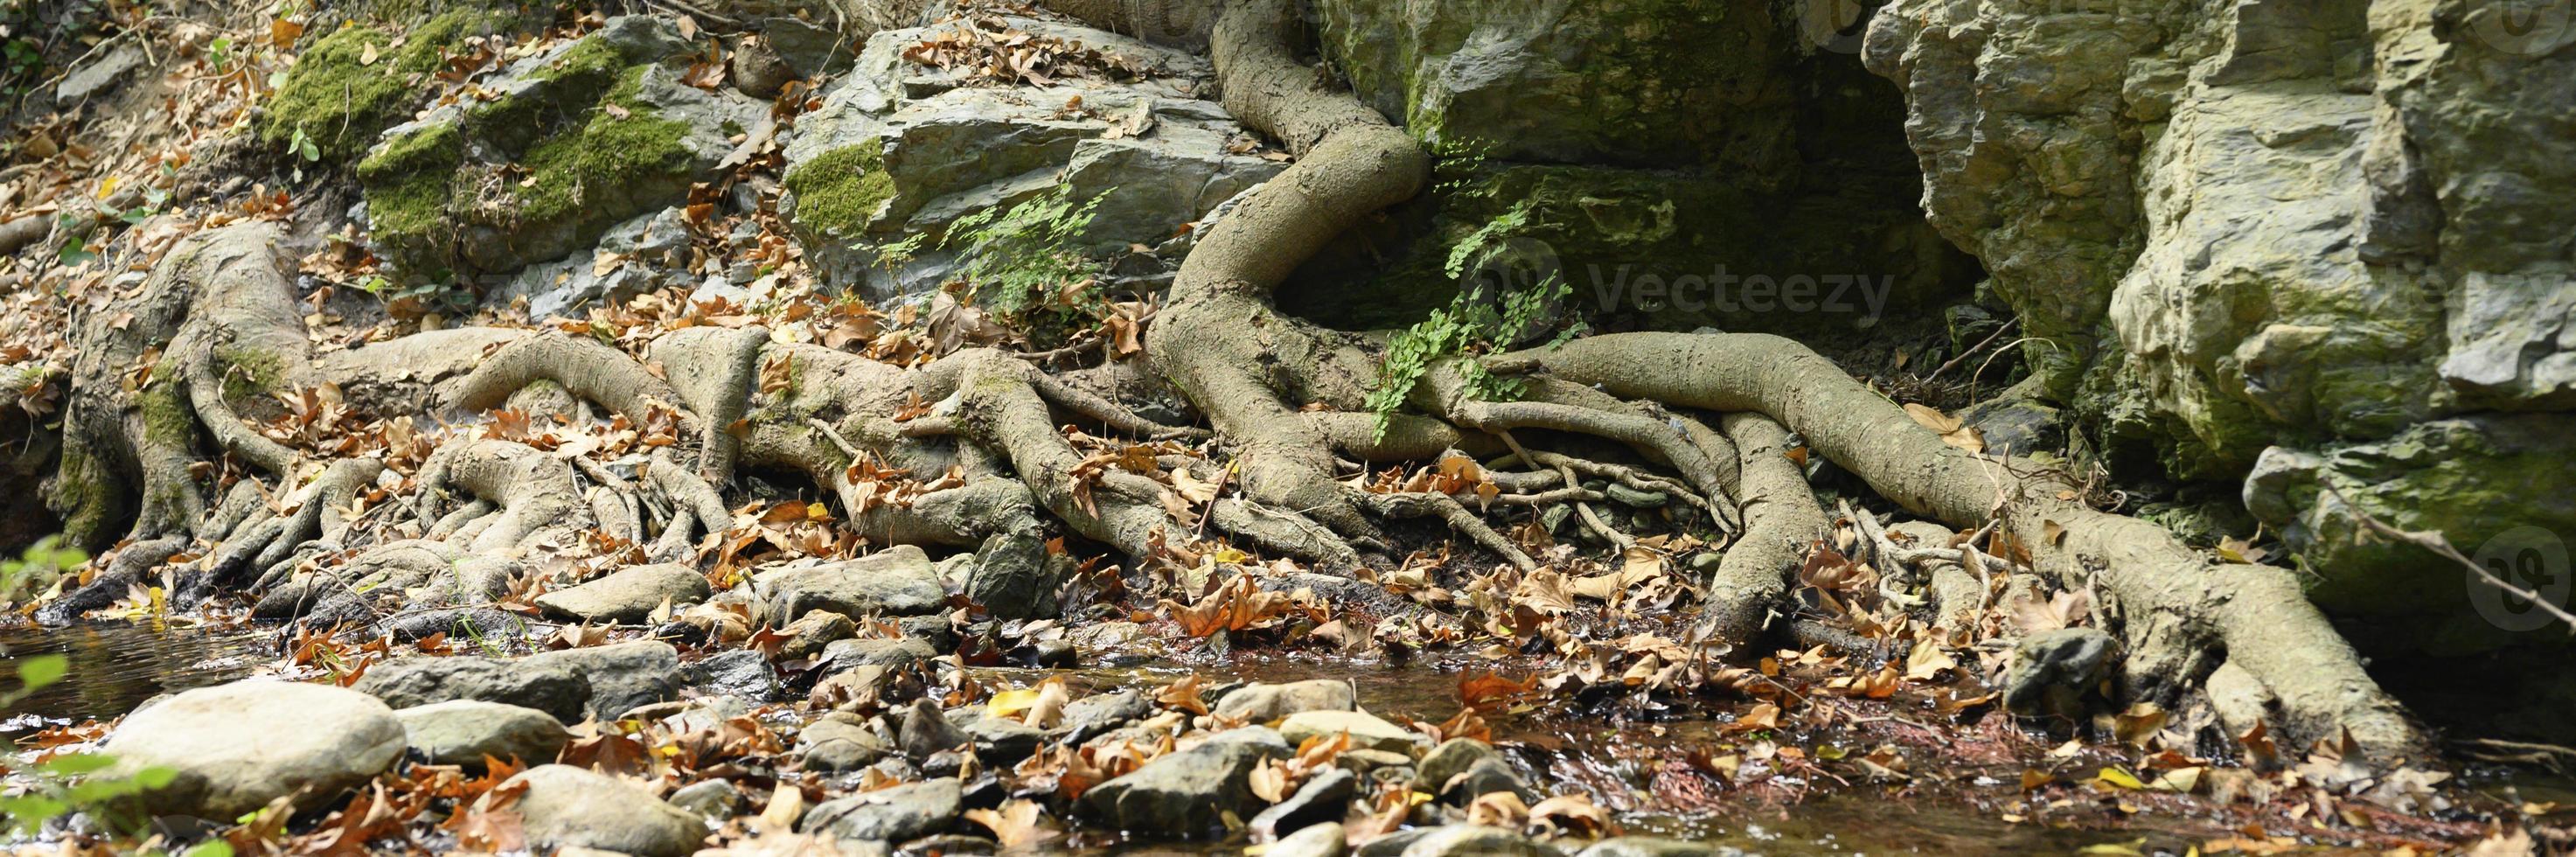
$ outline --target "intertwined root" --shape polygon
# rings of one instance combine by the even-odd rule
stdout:
[[[2281,733],[2306,741],[2344,728],[2375,759],[2421,758],[2424,740],[2279,568],[2216,565],[2152,525],[2065,502],[2036,465],[1954,449],[1802,345],[1761,335],[1621,334],[1486,360],[1488,371],[1522,376],[1528,397],[1505,403],[1470,395],[1456,364],[1435,368],[1383,428],[1364,408],[1380,354],[1371,340],[1278,315],[1269,294],[1291,269],[1346,226],[1419,190],[1428,160],[1412,139],[1296,61],[1293,5],[1283,0],[1205,4],[1143,0],[1053,0],[1057,8],[1111,28],[1211,46],[1228,110],[1286,145],[1299,160],[1209,229],[1184,264],[1145,342],[1150,371],[1201,410],[1229,462],[1196,475],[1228,485],[1195,521],[1176,518],[1164,484],[1092,461],[1056,426],[1078,422],[1141,438],[1203,438],[1199,429],[1158,425],[1009,353],[972,348],[908,369],[750,329],[688,328],[658,337],[643,360],[602,342],[552,332],[452,329],[320,356],[310,355],[274,230],[240,225],[199,234],[171,254],[137,294],[109,305],[127,324],[84,324],[67,409],[63,468],[49,494],[77,537],[95,548],[131,518],[130,540],[92,584],[48,608],[57,620],[109,603],[165,561],[210,544],[189,592],[249,587],[265,615],[365,624],[406,636],[517,621],[488,607],[538,555],[594,535],[658,559],[692,559],[733,522],[725,494],[738,467],[802,473],[836,501],[841,523],[873,543],[944,546],[1028,564],[1056,522],[1143,565],[1211,528],[1259,548],[1340,570],[1385,547],[1385,519],[1434,518],[1503,562],[1529,569],[1536,561],[1484,518],[1563,502],[1604,542],[1626,546],[1587,479],[1679,498],[1734,538],[1708,586],[1702,637],[1743,644],[1767,632],[1788,580],[1828,521],[1788,453],[1792,433],[1905,509],[1969,530],[2000,521],[2060,581],[2105,592],[2127,618],[2133,687],[2164,664],[2256,683],[2277,701]],[[684,442],[619,468],[491,437],[451,439],[422,465],[394,512],[360,526],[342,513],[354,495],[400,483],[373,460],[320,461],[249,429],[244,416],[267,392],[325,386],[385,415],[430,404],[438,417],[506,406],[594,408],[637,424],[669,424]],[[1346,485],[1344,463],[1431,459],[1454,452],[1479,458],[1494,493],[1474,501],[1440,492],[1373,493]],[[1970,549],[1954,557],[1918,556],[1945,616],[1984,606],[1983,561]],[[1629,448],[1645,467],[1567,454],[1531,440],[1594,437]],[[968,594],[995,599],[1022,582],[978,579]],[[893,473],[927,488],[896,500],[883,491]],[[226,475],[239,479],[211,510],[208,486]],[[255,472],[205,472],[216,453]]]

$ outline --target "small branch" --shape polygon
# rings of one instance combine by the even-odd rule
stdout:
[[[2569,626],[2571,635],[2576,635],[2576,615],[2529,590],[2514,585],[2456,550],[2443,535],[2437,532],[2411,532],[2400,530],[2364,512],[2333,487],[2320,485],[2325,491],[2348,510],[2354,519],[2376,535],[2424,548],[2472,572],[2478,580],[2514,596],[2521,598]]]

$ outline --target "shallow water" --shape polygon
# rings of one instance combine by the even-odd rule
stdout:
[[[0,708],[0,733],[19,733],[38,726],[28,716],[50,722],[113,718],[162,693],[221,683],[247,674],[274,658],[274,629],[248,628],[175,627],[148,622],[83,624],[59,629],[22,625],[0,627],[0,674],[14,676],[17,659],[56,652],[68,655],[71,670],[63,681]]]

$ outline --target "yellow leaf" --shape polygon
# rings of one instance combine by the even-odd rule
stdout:
[[[1955,417],[1945,414],[1937,409],[1917,403],[1907,403],[1902,407],[1908,415],[1920,425],[1939,434],[1946,435],[1961,429],[1961,422]]]
[[[359,59],[361,66],[372,66],[380,57],[379,48],[372,42],[366,42],[363,46],[361,57]]]
[[[2100,770],[2095,782],[2110,785],[2121,789],[2136,790],[2145,788],[2144,784],[2134,776],[2117,768],[2105,767]]]

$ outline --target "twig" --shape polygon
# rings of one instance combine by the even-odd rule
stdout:
[[[1922,378],[1920,382],[1928,385],[1944,373],[1969,357],[1974,355],[1995,341],[2018,324],[2019,318],[2014,318],[2007,321],[1986,337],[1971,347],[1941,364],[1931,373]],[[1983,371],[1982,364],[1979,373]]]
[[[2443,535],[2437,532],[2410,532],[2400,530],[2373,517],[2348,500],[2334,486],[2322,485],[2327,494],[2343,505],[2355,519],[2374,534],[2424,548],[2469,570],[2480,580],[2507,593],[2523,599],[2569,626],[2571,635],[2576,635],[2576,615],[2532,592],[2512,584],[2456,550]]]

